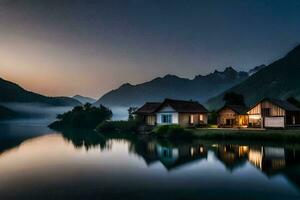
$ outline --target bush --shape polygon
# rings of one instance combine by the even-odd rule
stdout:
[[[112,133],[129,132],[136,132],[138,128],[139,124],[140,123],[136,120],[130,120],[128,121],[105,121],[98,125],[96,129],[98,132],[105,133]]]
[[[162,125],[164,126],[159,126],[155,128],[153,132],[155,137],[161,138],[174,139],[190,139],[194,138],[194,136],[192,132],[190,131],[185,130],[185,129],[178,125]]]
[[[112,116],[112,112],[107,108],[101,105],[99,106],[101,107],[94,107],[90,105],[92,104],[86,104],[83,106],[78,106],[74,107],[71,111],[61,114],[57,116],[58,121],[56,121],[49,125],[50,128],[56,129],[69,128],[90,129],[95,129],[98,124],[106,120],[110,120]]]

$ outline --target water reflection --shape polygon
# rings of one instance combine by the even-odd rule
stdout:
[[[203,141],[179,142],[175,143],[163,140],[158,140],[146,137],[127,136],[121,138],[114,135],[104,136],[91,132],[66,130],[61,133],[38,137],[23,142],[17,150],[8,152],[0,155],[0,199],[19,199],[24,196],[30,199],[99,199],[151,199],[217,199],[221,198],[228,199],[244,199],[245,192],[252,199],[299,199],[300,195],[300,150],[299,146],[284,146],[251,144],[221,143],[217,144]]]
[[[168,141],[161,141],[149,138],[132,136],[124,138],[113,137],[107,136],[103,136],[92,131],[88,132],[82,131],[67,130],[62,133],[63,138],[67,141],[72,143],[75,148],[83,148],[87,151],[96,148],[102,150],[111,150],[113,145],[114,141],[128,141],[128,151],[142,157],[148,166],[160,162],[167,170],[178,169],[195,161],[207,160],[208,152],[214,153],[217,159],[225,166],[227,170],[232,171],[248,163],[249,163],[267,175],[270,176],[283,171],[287,168],[300,165],[300,146],[290,147],[279,147],[255,145],[217,144],[208,144],[202,141],[194,141],[190,143],[185,143],[183,142],[175,144]]]

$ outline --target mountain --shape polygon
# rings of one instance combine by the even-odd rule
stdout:
[[[97,100],[92,98],[79,95],[76,95],[71,98],[75,99],[83,104],[87,103],[91,103],[92,104],[96,102]]]
[[[248,73],[249,75],[250,76],[251,76],[256,73],[262,69],[266,67],[266,65],[262,64],[264,65],[261,65],[257,66],[252,69],[250,69]]]
[[[300,99],[300,45],[299,45],[287,54],[287,55],[280,59],[265,67],[258,72],[249,77],[248,79],[233,87],[221,94],[211,99],[207,103],[208,108],[217,108],[222,106],[224,102],[221,100],[226,92],[233,92],[243,94],[248,105],[252,105],[253,104],[264,97],[270,97],[282,99],[285,99],[291,96]]]
[[[161,101],[166,98],[180,99],[184,100],[188,100],[192,99],[197,101],[204,102],[210,98],[239,83],[243,81],[248,78],[248,72],[238,72],[231,67],[227,67],[223,72],[216,71],[205,76],[199,75],[192,79],[181,78],[177,76],[173,75],[167,75],[163,77],[156,78],[148,82],[136,85],[132,85],[128,83],[124,84],[116,90],[113,90],[102,96],[95,104],[97,105],[101,104],[109,106],[137,106],[142,104],[147,101]]]
[[[36,103],[45,104],[51,106],[74,106],[82,104],[78,101],[74,99],[67,97],[48,97],[35,93],[26,90],[16,84],[0,78],[0,102],[3,103]]]

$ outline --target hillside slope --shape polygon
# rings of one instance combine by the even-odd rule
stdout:
[[[78,101],[74,99],[67,97],[49,97],[28,91],[24,89],[18,85],[9,81],[0,78],[0,102],[3,103],[38,103],[45,104],[51,106],[74,106],[82,104]]]
[[[87,97],[79,95],[76,95],[71,98],[75,99],[83,104],[87,103],[91,103],[91,104],[96,102],[96,99],[90,98],[92,97]]]
[[[244,95],[247,105],[251,105],[264,97],[271,97],[276,98],[285,99],[291,96],[298,98],[300,98],[300,45],[291,51],[284,57],[265,67],[258,72],[251,76],[246,80],[237,85],[221,94],[207,101],[207,106],[214,109],[222,106],[223,104],[222,98],[223,98],[225,92],[235,92]]]

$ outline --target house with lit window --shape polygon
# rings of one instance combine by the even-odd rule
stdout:
[[[249,126],[253,127],[270,128],[283,128],[295,126],[300,126],[300,109],[294,105],[286,101],[270,98],[264,98],[253,106],[251,107],[247,113],[249,117]]]
[[[166,125],[177,124],[185,127],[207,125],[208,119],[208,112],[206,108],[197,101],[185,101],[181,100],[165,99],[162,103],[154,102],[150,102],[146,103],[134,113],[139,116],[143,119],[145,125],[155,126],[156,125]]]
[[[217,111],[218,116],[217,121],[219,127],[229,128],[242,127],[248,127],[249,120],[247,112],[248,111],[248,107],[240,105],[226,105]]]

